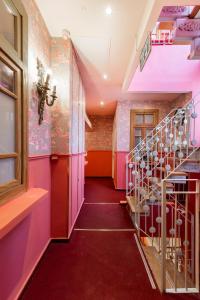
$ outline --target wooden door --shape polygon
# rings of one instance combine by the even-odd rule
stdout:
[[[131,114],[130,131],[130,149],[131,149],[135,148],[147,135],[150,139],[150,134],[154,127],[157,125],[158,121],[158,110],[146,109],[144,110],[131,110]]]

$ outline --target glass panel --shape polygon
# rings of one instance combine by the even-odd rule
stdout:
[[[1,86],[12,92],[14,92],[14,71],[11,69],[4,63],[0,60],[0,86]]]
[[[154,115],[152,114],[147,114],[144,116],[144,120],[145,124],[153,124],[154,122]]]
[[[13,8],[8,4],[6,0],[0,0],[0,32],[9,43],[14,47],[15,45],[15,14]]]
[[[12,153],[16,151],[15,148],[15,100],[12,98],[0,92],[0,153]]]
[[[135,140],[135,146],[136,146],[142,141],[142,137],[137,137],[136,135]]]
[[[135,136],[142,136],[142,130],[139,128],[135,128]]]
[[[153,128],[149,128],[147,129],[146,130],[146,136],[150,136],[151,138],[151,135]]]
[[[136,114],[136,125],[139,125],[143,124],[143,117],[145,117],[141,114]]]
[[[11,181],[15,180],[15,158],[8,158],[6,159],[0,159],[0,185],[3,185]]]

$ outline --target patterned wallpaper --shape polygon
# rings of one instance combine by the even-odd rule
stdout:
[[[85,91],[79,73],[71,41],[67,41],[61,38],[51,38],[43,19],[37,6],[33,0],[22,0],[28,15],[28,24],[29,30],[28,35],[28,70],[29,92],[29,155],[44,155],[54,153],[63,154],[84,152],[85,102]],[[45,107],[44,120],[41,126],[38,125],[38,98],[36,89],[37,73],[37,59],[38,57],[46,69],[51,68],[53,72],[53,77],[57,82],[57,94],[58,98],[53,107]]]
[[[112,150],[112,143],[113,123],[113,116],[89,116],[89,118],[92,124],[92,129],[88,128],[86,130],[86,149],[87,151],[92,150]]]
[[[46,68],[50,68],[50,44],[51,40],[50,36],[43,19],[34,1],[32,0],[22,0],[22,4],[23,3],[28,15],[28,71],[29,93],[29,132],[29,155],[50,154],[51,152],[51,137],[50,128],[51,118],[49,110],[45,110],[44,118],[44,122],[40,127],[38,124],[38,99],[35,85],[37,78],[37,67],[36,63],[37,57],[40,59]]]
[[[51,109],[52,123],[51,125],[52,153],[63,154],[69,153],[69,142],[70,120],[70,59],[71,43],[61,38],[53,38],[51,42],[51,66],[53,73],[54,78],[57,83],[57,94],[58,98],[55,104]]]
[[[85,146],[84,138],[85,132],[85,92],[79,72],[72,44],[70,40],[66,41],[61,38],[53,38],[52,41],[51,54],[52,68],[54,76],[57,82],[58,98],[56,105],[52,108],[52,153],[63,154],[75,154],[84,152]]]
[[[170,112],[172,108],[178,107],[184,105],[190,98],[190,94],[185,94],[187,95],[182,95],[179,97],[174,101],[150,101],[152,100],[146,101],[128,101],[118,102],[116,113],[115,118],[116,116],[116,129],[117,141],[116,150],[119,151],[125,151],[129,152],[130,148],[130,110],[133,109],[159,109],[159,121],[160,121]]]

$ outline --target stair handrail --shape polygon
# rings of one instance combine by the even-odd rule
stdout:
[[[184,109],[188,107],[191,103],[193,107],[195,112],[195,105],[194,101],[199,94],[200,96],[200,92],[199,92],[182,107],[180,108],[173,109],[159,124],[162,123],[164,123],[159,129],[153,130],[157,132],[147,141],[150,142],[151,142],[160,131],[166,126],[175,118],[178,113],[178,110]],[[130,161],[129,160],[129,156],[131,152],[127,155],[126,162],[126,170],[127,168],[126,175],[126,193],[127,195],[131,193],[135,188],[135,187],[130,190],[132,191],[129,191],[128,184],[128,170]],[[172,119],[167,118],[174,110],[177,111],[177,114],[175,114],[170,118]],[[143,149],[142,147],[138,150],[137,154]],[[158,166],[159,164],[158,162],[157,164],[154,168]],[[156,125],[156,127],[154,129],[158,127]],[[144,180],[146,177],[143,178],[143,179]],[[133,155],[132,159],[134,157]],[[146,146],[145,144],[144,147]],[[198,105],[198,102],[197,103]],[[153,131],[152,132],[153,134]],[[133,160],[132,161],[133,163]]]
[[[142,147],[146,145],[144,144],[147,139],[147,137],[152,136],[152,135],[154,131],[158,131],[158,128],[163,125],[160,124],[164,123],[164,125],[166,121],[173,112],[177,110],[177,108],[175,108],[171,110],[167,115],[168,116],[166,116],[154,127],[149,135],[145,136],[145,138],[144,139],[140,141],[140,143],[135,146],[128,154],[127,156],[129,157],[130,155],[136,151],[138,151],[142,150]],[[141,148],[137,150],[137,149],[140,145],[141,147]]]
[[[131,155],[136,151],[141,151],[144,146],[145,148],[145,142],[150,135],[153,137],[156,134],[152,135],[154,131],[159,132],[157,131],[161,131],[157,129],[161,126],[162,127],[164,127],[160,124],[164,123],[165,126],[166,121],[172,113],[178,110],[179,109],[183,109],[189,105],[189,104],[193,104],[194,110],[195,112],[195,106],[200,103],[200,99],[197,103],[194,103],[195,99],[200,95],[200,91],[193,97],[181,108],[178,107],[171,110],[167,115],[167,116],[162,119],[154,128],[149,135],[144,138],[140,143],[127,154],[127,162],[129,162],[130,156]],[[137,149],[140,145],[141,147],[141,148],[137,150]]]

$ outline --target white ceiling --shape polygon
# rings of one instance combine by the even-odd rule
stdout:
[[[89,114],[96,113],[94,114],[102,113],[102,109],[99,104],[102,99],[105,103],[104,114],[110,114],[114,113],[116,102],[124,97],[121,93],[121,88],[134,44],[134,40],[139,26],[141,17],[145,8],[146,0],[91,0],[59,0],[55,1],[45,0],[35,0],[44,18],[51,35],[54,36],[62,36],[63,28],[70,31],[72,40],[79,56],[79,63],[83,79],[87,94],[87,109]],[[108,5],[114,10],[111,16],[106,15],[105,10]],[[104,73],[108,74],[108,80],[101,79]]]
[[[171,94],[150,95],[146,94],[131,94],[126,92],[135,70],[138,64],[140,50],[144,43],[148,32],[152,29],[158,17],[163,5],[176,5],[181,1],[181,4],[185,4],[193,0],[90,0],[35,0],[38,6],[48,27],[49,31],[52,36],[62,36],[63,29],[70,31],[71,37],[77,51],[79,67],[81,72],[86,92],[86,101],[88,114],[114,114],[117,100],[144,100],[149,98],[158,100],[175,99],[177,95]],[[113,11],[111,16],[106,15],[105,10],[109,5]],[[108,80],[104,80],[102,77],[105,72],[108,76]],[[100,101],[105,101],[105,107],[100,107]],[[123,81],[127,87],[122,91]]]

